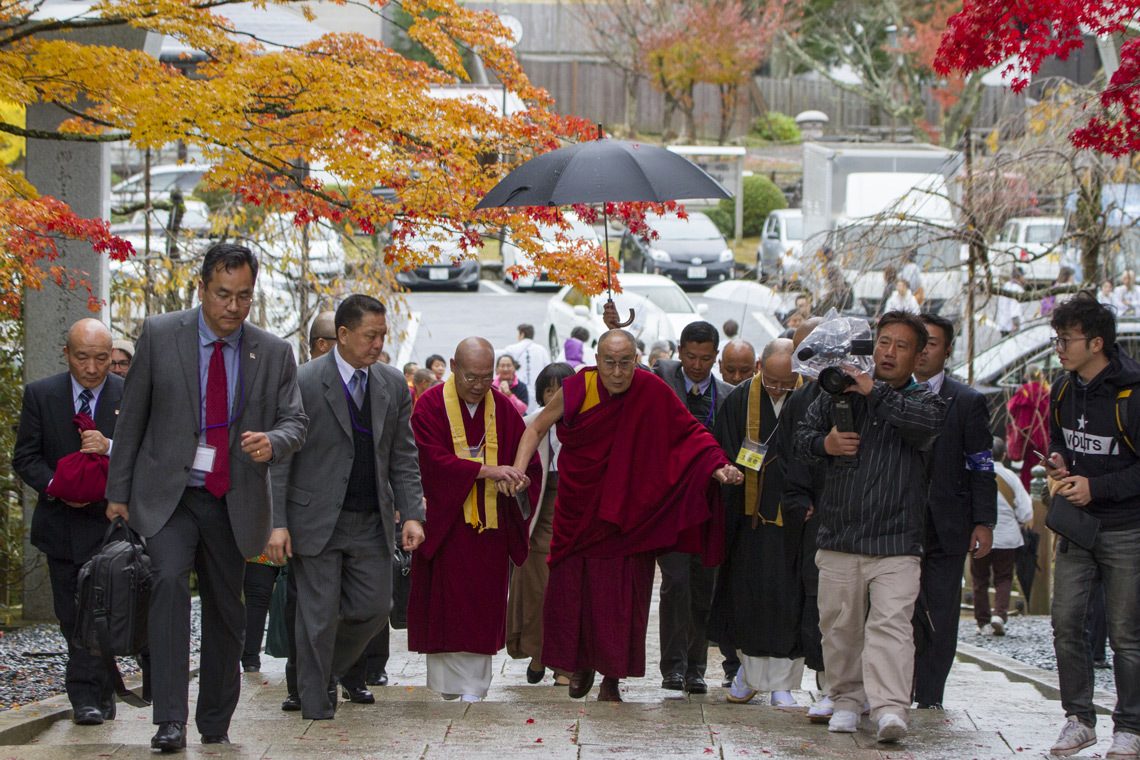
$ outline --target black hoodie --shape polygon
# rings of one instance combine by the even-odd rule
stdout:
[[[1140,458],[1124,441],[1116,420],[1118,393],[1123,390],[1140,388],[1140,364],[1115,347],[1110,353],[1109,364],[1086,386],[1074,371],[1055,384],[1051,392],[1051,436],[1050,453],[1059,452],[1066,461],[1070,474],[1088,477],[1092,499],[1086,509],[1100,520],[1102,530],[1109,531],[1140,527]],[[1130,440],[1140,448],[1140,392],[1127,400],[1126,419],[1122,422]]]

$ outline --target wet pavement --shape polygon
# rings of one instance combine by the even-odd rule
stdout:
[[[624,704],[596,702],[597,687],[586,700],[569,700],[565,687],[554,687],[549,671],[542,685],[526,684],[526,661],[498,656],[490,694],[482,703],[445,702],[425,687],[424,657],[407,652],[404,631],[393,632],[388,687],[371,687],[378,701],[373,706],[341,702],[335,721],[311,721],[279,709],[285,695],[283,660],[263,656],[263,673],[243,675],[242,697],[230,731],[232,746],[201,745],[191,725],[186,756],[310,760],[364,758],[423,760],[503,760],[524,757],[584,760],[591,758],[960,758],[1045,757],[1064,720],[1060,705],[1031,685],[963,660],[956,664],[946,691],[946,711],[910,711],[910,736],[898,745],[876,744],[872,723],[866,717],[856,734],[833,734],[807,721],[806,709],[816,697],[813,672],[807,672],[796,708],[772,708],[760,696],[749,705],[729,705],[719,684],[720,656],[715,648],[710,651],[710,694],[692,697],[661,690],[656,671],[656,610],[650,620],[648,661],[653,676],[622,682]],[[0,758],[69,760],[150,757],[151,713],[119,704],[117,720],[93,728],[72,725],[64,696],[0,714]],[[1102,715],[1099,743],[1080,757],[1103,757],[1111,740],[1111,723]],[[198,682],[192,681],[192,701]]]

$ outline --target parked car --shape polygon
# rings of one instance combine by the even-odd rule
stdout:
[[[627,230],[621,241],[619,257],[625,271],[664,275],[681,285],[706,286],[734,278],[734,255],[720,231],[704,213],[690,212],[686,220],[673,215],[646,215],[646,224],[659,235],[654,239],[646,239]]]
[[[550,253],[568,249],[570,241],[583,240],[600,247],[600,240],[593,226],[583,221],[575,213],[568,213],[563,217],[570,226],[567,230],[545,225],[539,225],[539,232],[545,249]],[[550,281],[545,271],[517,278],[512,277],[508,271],[511,266],[529,266],[533,260],[519,247],[508,233],[504,238],[501,249],[503,264],[503,281],[517,289],[534,289],[545,286],[560,287],[557,283]]]
[[[1008,220],[991,246],[991,263],[1006,274],[1014,264],[1021,266],[1027,280],[1033,283],[1050,284],[1056,279],[1062,262],[1062,241],[1065,225],[1064,217],[1016,217]]]
[[[1041,366],[1047,379],[1052,383],[1063,370],[1051,342],[1055,334],[1047,319],[1037,319],[1026,324],[1019,330],[975,355],[973,363],[974,373],[973,387],[985,396],[991,413],[992,430],[997,434],[1004,435],[1006,415],[1005,404],[1023,382],[1025,369],[1030,363]],[[1140,318],[1126,318],[1117,319],[1117,341],[1122,350],[1132,356],[1140,356]],[[947,372],[963,382],[968,382],[969,368],[967,361],[961,361],[948,367]]]
[[[623,293],[614,293],[614,300],[623,321],[631,308],[635,313],[635,322],[626,329],[645,342],[646,346],[657,340],[677,340],[684,326],[700,319],[707,309],[706,305],[696,306],[676,283],[663,276],[632,273],[623,273],[619,277]],[[590,335],[587,347],[596,347],[597,339],[608,329],[602,321],[603,308],[608,296],[605,292],[589,297],[573,286],[565,286],[548,301],[543,329],[553,358],[559,356],[564,342],[575,326],[585,327]]]
[[[150,193],[152,201],[165,200],[177,186],[185,198],[191,196],[204,175],[211,167],[207,165],[179,164],[165,164],[151,167]],[[122,209],[145,202],[145,172],[139,172],[112,186],[110,196],[112,210]]]
[[[757,251],[757,279],[762,282],[772,281],[778,283],[801,272],[802,268],[803,228],[803,218],[801,209],[780,209],[771,212],[766,219]]]
[[[428,263],[395,273],[397,282],[409,290],[424,288],[457,288],[472,291],[478,290],[481,269],[479,261],[466,258],[460,244],[461,237],[459,233],[438,228],[434,228],[410,240],[408,244],[411,249],[426,255],[435,247],[438,251]]]

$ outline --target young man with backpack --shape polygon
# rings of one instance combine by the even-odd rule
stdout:
[[[1097,577],[1104,585],[1117,691],[1113,742],[1107,758],[1137,758],[1140,753],[1140,460],[1134,443],[1140,439],[1140,417],[1129,399],[1140,385],[1140,365],[1116,346],[1116,323],[1112,311],[1084,292],[1055,309],[1050,322],[1057,334],[1054,343],[1061,365],[1068,373],[1054,385],[1051,398],[1051,441],[1047,467],[1050,477],[1060,482],[1056,493],[1100,523],[1089,549],[1063,537],[1056,555],[1052,617],[1062,703],[1068,719],[1051,751],[1053,755],[1070,756],[1096,743],[1091,652],[1085,640],[1085,615]]]

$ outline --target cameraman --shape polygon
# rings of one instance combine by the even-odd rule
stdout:
[[[880,319],[874,346],[874,377],[847,367],[852,383],[845,391],[852,403],[855,432],[839,432],[835,420],[836,396],[823,392],[811,405],[795,434],[796,453],[824,464],[827,482],[817,504],[819,525],[816,562],[820,571],[818,605],[830,695],[836,706],[828,727],[831,732],[854,733],[865,701],[869,702],[879,741],[896,741],[907,735],[906,710],[910,705],[914,660],[914,646],[911,620],[919,587],[924,513],[929,482],[927,459],[946,415],[946,401],[913,380],[912,372],[929,335],[918,316],[893,310]]]

